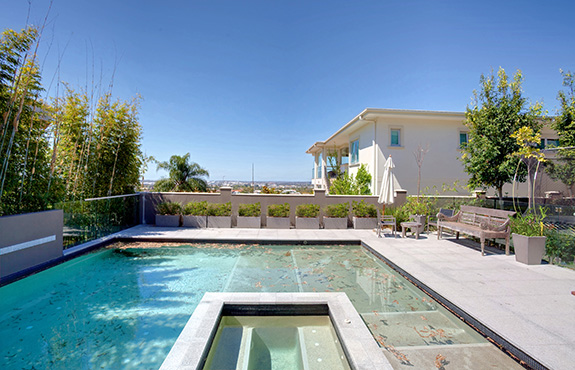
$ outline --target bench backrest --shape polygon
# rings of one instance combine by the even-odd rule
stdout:
[[[473,206],[461,206],[460,209],[459,222],[475,226],[480,226],[482,222],[486,222],[494,226],[502,224],[508,220],[508,218],[514,216],[516,212],[493,209]]]

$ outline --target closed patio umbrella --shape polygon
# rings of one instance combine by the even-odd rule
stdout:
[[[385,205],[394,203],[395,184],[393,172],[392,170],[395,166],[392,159],[390,154],[384,165],[384,170],[382,178],[381,189],[380,194],[378,200],[379,203],[383,204],[382,216],[385,211]]]

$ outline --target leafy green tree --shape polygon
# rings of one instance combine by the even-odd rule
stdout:
[[[503,185],[512,181],[516,174],[518,181],[524,181],[527,172],[524,166],[518,167],[518,159],[512,155],[520,150],[517,141],[510,136],[522,127],[531,127],[535,133],[540,132],[541,126],[539,122],[542,114],[542,105],[537,103],[529,107],[527,99],[522,96],[522,88],[523,77],[519,69],[510,82],[503,68],[499,68],[496,78],[493,74],[486,76],[482,74],[480,78],[481,91],[474,91],[474,98],[471,107],[467,107],[465,124],[469,131],[468,142],[466,146],[462,148],[463,153],[461,159],[464,165],[465,170],[470,176],[468,183],[469,188],[483,188],[492,187],[496,189],[501,200],[503,193]]]
[[[158,170],[163,169],[169,172],[169,178],[157,181],[154,187],[155,191],[172,192],[203,192],[207,191],[207,181],[203,178],[209,176],[209,172],[196,163],[189,161],[190,157],[190,153],[188,153],[183,156],[175,155],[170,157],[169,161],[158,163],[157,168]]]
[[[568,72],[561,71],[563,78],[563,86],[567,88],[558,92],[558,99],[560,103],[560,109],[552,125],[553,129],[557,132],[559,139],[559,146],[567,148],[575,146],[575,77],[572,72]],[[575,180],[575,149],[560,149],[557,156],[558,162],[547,167],[547,171],[553,179],[562,181],[567,187],[572,198],[574,194]]]
[[[372,177],[369,173],[365,164],[362,164],[358,170],[355,176],[350,175],[346,172],[341,176],[332,181],[330,189],[330,193],[336,195],[371,195],[370,185]]]
[[[29,27],[19,32],[8,29],[0,36],[0,215],[42,210],[50,201],[50,196],[46,192],[49,167],[47,129],[49,122],[43,114],[45,107],[39,96],[42,91],[40,69],[36,61],[35,47],[39,34],[37,28]]]

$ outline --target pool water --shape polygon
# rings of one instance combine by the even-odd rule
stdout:
[[[402,364],[411,366],[401,348],[488,343],[483,338],[360,246],[284,246],[207,244],[169,247],[133,244],[96,251],[11,284],[0,289],[0,369],[158,369],[205,292],[345,292],[381,346]]]

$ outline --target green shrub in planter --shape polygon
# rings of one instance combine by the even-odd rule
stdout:
[[[159,215],[177,215],[181,214],[182,208],[181,204],[176,202],[161,202],[163,203],[159,203],[156,207],[156,213]]]
[[[352,207],[353,213],[355,217],[364,218],[376,218],[377,216],[377,210],[375,206],[370,204],[366,204],[364,200],[359,201],[361,202],[353,201],[352,203]]]
[[[207,208],[207,212],[208,216],[213,216],[220,217],[231,216],[231,202],[227,202],[229,203],[212,203],[208,204]]]
[[[261,216],[261,206],[259,202],[258,203],[252,204],[240,204],[239,206],[238,215],[241,217],[256,217]]]
[[[286,203],[282,204],[273,204],[269,206],[268,205],[267,213],[269,217],[289,217],[290,215],[290,207],[289,203]]]
[[[546,216],[546,209],[540,206],[539,214],[533,211],[529,211],[524,214],[517,213],[515,217],[511,219],[511,232],[517,234],[528,236],[544,236],[544,227],[543,220]]]
[[[296,206],[296,217],[313,218],[318,217],[320,209],[320,206],[315,204],[304,204]]]
[[[206,216],[207,214],[207,208],[208,204],[205,200],[200,202],[191,202],[186,204],[183,209],[183,214],[185,215],[202,216]]]
[[[324,210],[324,213],[326,217],[335,218],[344,218],[348,217],[349,211],[349,205],[346,203],[343,203],[339,204],[335,204],[326,206]]]

